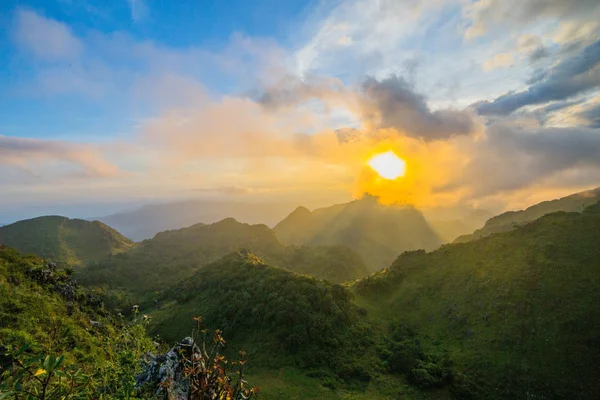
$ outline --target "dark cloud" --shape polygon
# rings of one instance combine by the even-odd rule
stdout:
[[[532,62],[536,62],[548,57],[549,54],[546,48],[542,46],[535,48],[529,55],[529,60]]]
[[[530,85],[527,90],[519,92],[509,92],[497,98],[491,102],[482,102],[476,105],[477,111],[482,115],[507,115],[525,106],[540,104],[567,99],[577,95],[591,90],[600,86],[600,48],[600,40],[583,48],[581,52],[573,57],[565,58],[557,64],[546,70],[537,72],[529,81]]]
[[[594,128],[600,128],[600,104],[599,104],[595,106],[587,109],[579,114],[579,116],[585,119],[588,126]]]
[[[313,77],[306,77],[302,80],[296,77],[289,76],[280,80],[275,84],[269,87],[257,96],[256,101],[267,108],[276,109],[280,107],[293,106],[307,100],[316,98],[321,99],[329,98],[333,95],[344,90],[342,83],[338,80],[333,78]]]
[[[479,143],[473,150],[473,157],[465,168],[463,176],[440,190],[448,190],[459,187],[471,187],[473,197],[493,195],[501,192],[521,189],[537,183],[558,174],[581,169],[590,169],[600,172],[600,130],[587,128],[549,128],[527,129],[505,123],[499,123],[489,126],[487,140]]]
[[[472,133],[477,129],[470,112],[450,109],[431,111],[428,106],[423,96],[414,92],[411,87],[403,78],[393,75],[383,80],[379,81],[373,78],[368,78],[363,84],[362,89],[365,97],[364,110],[364,118],[379,128],[395,128],[409,136],[422,138],[426,140],[445,139],[455,135],[463,135]]]

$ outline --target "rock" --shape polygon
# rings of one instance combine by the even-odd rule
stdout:
[[[90,320],[90,323],[92,327],[100,328],[104,326],[104,324],[102,322]]]
[[[77,292],[75,288],[69,283],[63,285],[57,284],[54,285],[53,290],[58,293],[66,300],[71,301],[75,301],[77,298]]]
[[[182,358],[187,354],[190,358],[192,351],[199,354],[200,350],[196,345],[192,350],[193,342],[191,337],[187,337],[165,354],[156,356],[148,354],[145,361],[145,370],[136,377],[136,385],[139,389],[143,387],[153,390],[158,398],[166,398],[174,400],[184,400],[188,399],[190,388],[189,380],[184,376]]]

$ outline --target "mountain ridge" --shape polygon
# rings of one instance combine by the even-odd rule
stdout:
[[[587,207],[594,204],[600,200],[600,187],[576,193],[560,198],[541,202],[533,205],[523,210],[508,211],[488,219],[482,228],[475,231],[471,234],[460,236],[454,240],[457,243],[465,242],[484,237],[496,233],[509,231],[520,225],[533,221],[549,213],[560,211],[571,212],[581,212]]]
[[[429,225],[421,212],[412,207],[396,205],[381,205],[375,197],[366,196],[358,200],[310,211],[304,207],[299,207],[276,225],[273,229],[279,240],[286,244],[305,245],[345,245],[358,252],[372,271],[388,266],[402,251],[420,249],[433,250],[441,245],[442,241]]]
[[[61,216],[44,216],[20,221],[0,227],[0,243],[26,253],[31,253],[74,267],[80,267],[87,263],[101,259],[109,255],[124,252],[135,246],[134,242],[122,235],[118,231],[99,221],[89,221],[76,218],[72,219]]]

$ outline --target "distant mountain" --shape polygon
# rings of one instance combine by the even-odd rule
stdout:
[[[274,232],[282,243],[300,245],[346,245],[358,253],[372,271],[387,267],[402,251],[421,249],[431,250],[440,246],[442,242],[419,211],[411,207],[391,205],[385,206],[378,203],[377,199],[371,196],[366,196],[359,200],[311,211],[301,206],[274,227]]]
[[[265,224],[272,227],[293,209],[293,205],[284,203],[256,203],[204,201],[198,200],[163,204],[147,205],[135,211],[125,212],[107,216],[95,218],[113,227],[134,240],[138,241],[151,238],[161,231],[183,228],[199,223],[211,224],[226,218],[231,217],[239,221],[252,224]]]
[[[455,369],[471,376],[462,391],[471,397],[460,396],[456,398],[507,399],[596,399],[600,390],[598,375],[600,369],[600,253],[600,202],[579,213],[555,212],[512,230],[465,243],[446,245],[430,254],[421,251],[404,253],[388,269],[357,282],[354,286],[360,303],[370,310],[370,316],[384,323],[399,323],[410,328],[415,339],[449,358]],[[399,368],[411,372],[411,365],[423,365],[421,354],[410,362],[406,352],[410,350],[405,344],[398,347]],[[422,376],[429,376],[422,371],[416,371]],[[430,377],[436,377],[433,369]]]
[[[352,280],[367,275],[368,271],[359,256],[350,249],[344,246],[328,247],[290,247],[282,245],[277,239],[273,231],[264,224],[252,225],[238,222],[231,217],[213,224],[197,224],[187,228],[162,232],[151,239],[143,241],[129,251],[111,256],[92,264],[78,276],[83,283],[97,286],[102,285],[114,289],[123,289],[138,296],[142,294],[147,295],[168,287],[188,277],[202,267],[217,260],[225,255],[243,248],[248,249],[266,259],[273,265],[337,282]]]
[[[600,200],[600,187],[592,190],[577,193],[558,199],[544,202],[531,206],[525,210],[517,211],[509,211],[489,219],[482,228],[477,230],[471,234],[458,237],[455,242],[459,243],[466,242],[484,237],[496,233],[510,231],[516,227],[535,220],[547,214],[559,211],[572,212],[580,212],[589,206]]]
[[[0,245],[5,245],[26,253],[31,253],[60,263],[66,266],[78,267],[84,264],[102,259],[109,255],[125,252],[133,247],[134,243],[110,227],[98,221],[89,221],[78,219],[71,219],[59,216],[46,216],[22,221],[0,227]]]

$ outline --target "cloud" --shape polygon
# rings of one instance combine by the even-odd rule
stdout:
[[[524,25],[530,25],[541,19],[561,19],[565,21],[573,19],[592,19],[595,12],[600,8],[597,0],[480,0],[469,3],[463,10],[468,26],[465,32],[465,36],[470,39],[486,34],[491,30],[500,26],[506,26],[510,29],[518,30]]]
[[[489,71],[493,69],[511,67],[514,63],[514,56],[510,53],[499,53],[501,54],[496,54],[493,58],[486,60],[483,66],[485,71]]]
[[[120,169],[108,162],[101,156],[100,151],[87,144],[78,144],[67,142],[4,136],[0,135],[0,164],[16,168],[41,178],[53,175],[56,171],[63,176],[83,176],[91,178],[116,176]],[[48,166],[54,167],[49,170]]]
[[[83,50],[83,46],[79,39],[73,34],[68,26],[56,20],[44,17],[30,10],[24,9],[17,9],[15,16],[15,26],[14,37],[17,43],[23,48],[32,53],[36,57],[49,60],[73,59],[79,56]]]
[[[487,129],[487,140],[473,143],[467,151],[471,158],[462,171],[450,185],[440,188],[441,191],[460,187],[469,188],[469,196],[473,198],[490,196],[505,192],[515,191],[542,184],[557,174],[584,168],[592,168],[600,177],[600,134],[598,130],[581,127],[557,128],[540,127],[531,129],[524,128],[514,123],[501,122],[493,124]],[[569,184],[566,180],[563,184]]]
[[[586,125],[592,128],[600,128],[600,104],[597,104],[588,108],[580,113],[579,116],[585,120]]]
[[[365,97],[363,116],[370,124],[378,128],[393,128],[409,136],[421,138],[427,140],[446,139],[454,135],[466,135],[475,133],[479,127],[470,112],[450,109],[446,109],[431,111],[423,96],[414,92],[407,82],[400,77],[393,75],[380,81],[370,77],[363,83],[362,87]]]
[[[519,52],[527,55],[531,62],[536,62],[541,60],[549,55],[549,53],[542,41],[538,36],[531,34],[524,34],[519,37],[517,43]]]
[[[509,92],[490,102],[486,101],[476,105],[477,111],[483,115],[507,115],[525,106],[548,103],[548,102],[568,99],[581,93],[587,92],[600,86],[600,39],[582,49],[579,54],[564,58],[556,64],[536,73],[530,80],[530,85],[526,90],[518,92]]]

